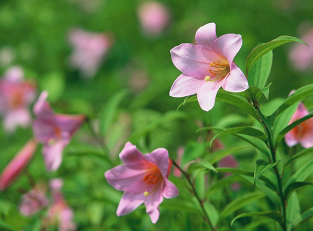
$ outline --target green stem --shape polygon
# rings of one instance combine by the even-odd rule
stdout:
[[[257,112],[258,117],[262,123],[263,126],[268,138],[268,146],[270,150],[271,154],[272,162],[276,163],[276,150],[275,145],[273,141],[273,137],[271,128],[268,125],[265,119],[265,117],[262,113],[259,107],[258,102],[254,102],[254,106]],[[282,209],[281,210],[283,218],[282,227],[284,231],[288,230],[287,229],[286,222],[286,198],[284,197],[282,185],[282,179],[279,174],[277,166],[274,166],[274,171],[277,179],[278,185],[278,192],[277,192],[280,198],[281,202]]]
[[[212,231],[214,231],[216,230],[211,223],[208,215],[204,208],[203,203],[200,198],[193,184],[190,179],[190,177],[177,163],[173,160],[172,159],[173,164],[178,168],[185,177],[187,180],[192,189],[193,192],[202,210],[205,218],[206,223],[207,223]]]

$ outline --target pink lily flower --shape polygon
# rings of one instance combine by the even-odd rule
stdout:
[[[47,206],[49,202],[45,194],[45,187],[42,185],[36,185],[32,190],[22,196],[22,201],[20,206],[19,207],[20,212],[25,216],[30,216],[34,214],[43,208]]]
[[[152,223],[156,223],[159,217],[159,205],[163,202],[163,197],[167,198],[171,198],[175,197],[179,194],[178,190],[174,184],[167,179],[171,168],[171,161],[169,161],[168,151],[166,149],[162,148],[157,149],[150,153],[143,155],[136,147],[129,142],[127,142],[124,148],[119,155],[124,164],[116,167],[110,170],[106,171],[104,175],[108,182],[110,184],[117,190],[124,191],[124,193],[119,204],[117,211],[118,216],[124,215],[130,213],[143,203],[145,203],[146,211],[151,219]]]
[[[304,44],[300,43],[294,44],[291,50],[290,49],[289,57],[291,65],[297,70],[301,71],[312,70],[313,58],[313,29],[311,25],[310,27],[301,37],[302,40],[308,44],[308,47]],[[305,27],[305,24],[302,26]]]
[[[171,51],[172,62],[182,73],[175,81],[172,86],[170,92],[170,96],[175,97],[183,97],[197,94],[198,102],[203,110],[208,111],[212,109],[215,103],[216,95],[220,87],[229,92],[242,92],[249,88],[248,81],[243,73],[233,61],[234,58],[242,46],[242,40],[241,35],[231,34],[226,34],[216,38],[216,27],[215,23],[210,23],[201,27],[197,30],[195,38],[198,45],[189,44],[185,43],[175,47]]]
[[[141,26],[144,33],[148,35],[157,35],[161,34],[169,23],[170,19],[169,13],[167,8],[162,4],[158,2],[152,1],[144,3],[140,6],[138,10],[138,14]]]
[[[85,115],[77,115],[73,116],[71,115],[55,114],[46,100],[48,94],[45,90],[40,96],[38,100],[34,106],[34,114],[36,115],[36,119],[33,124],[34,133],[37,141],[44,144],[43,150],[43,154],[46,167],[47,171],[55,171],[60,165],[62,161],[62,154],[63,150],[69,143],[71,138],[77,130],[82,124],[85,120]]]
[[[101,63],[112,44],[112,42],[108,35],[101,33],[93,33],[85,31],[81,29],[72,29],[69,33],[69,43],[73,46],[74,50],[70,58],[70,65],[74,68],[81,70],[83,76],[89,78],[93,77],[95,75],[101,64]]]
[[[27,127],[31,122],[31,116],[29,111],[28,106],[34,101],[36,92],[34,84],[28,81],[23,81],[23,70],[19,67],[12,67],[5,73],[4,78],[0,80],[0,115],[4,115],[4,119],[3,123],[5,130],[11,133],[14,132],[17,126]]]
[[[26,144],[14,158],[7,166],[2,173],[0,177],[0,191],[1,191],[8,187],[17,177],[27,165],[32,157],[36,149],[37,143],[36,141],[32,139]]]
[[[286,144],[290,147],[291,147],[299,143],[305,148],[308,148],[313,146],[313,138],[312,134],[313,128],[313,118],[311,118],[301,123],[286,134],[285,137]],[[306,108],[303,103],[299,103],[297,110],[295,112],[291,118],[289,124],[309,114],[308,110]]]
[[[76,230],[76,225],[72,222],[73,218],[73,210],[69,207],[64,199],[61,189],[63,185],[63,181],[60,179],[54,179],[50,181],[50,186],[52,190],[53,203],[51,207],[49,208],[48,212],[48,216],[44,223],[44,226],[53,226],[58,225],[58,230],[61,231],[67,231]]]

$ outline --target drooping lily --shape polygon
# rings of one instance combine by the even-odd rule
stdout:
[[[76,226],[73,222],[73,215],[74,215],[73,211],[67,204],[65,200],[61,191],[61,189],[63,185],[63,181],[57,178],[50,181],[50,186],[52,191],[52,195],[53,201],[51,206],[49,207],[47,216],[46,220],[44,220],[43,224],[44,228],[52,226],[58,226],[58,230],[61,231],[69,231],[76,230]]]
[[[189,44],[185,43],[175,47],[171,51],[172,60],[177,69],[183,72],[174,82],[170,91],[170,96],[175,97],[184,97],[196,94],[201,108],[206,111],[208,111],[212,109],[215,103],[216,95],[220,87],[229,92],[239,92],[244,91],[249,88],[247,79],[238,66],[233,62],[234,58],[242,46],[242,39],[240,35],[234,34],[226,34],[216,38],[216,27],[215,23],[210,23],[201,27],[197,30],[195,38],[198,45]]]
[[[0,177],[0,191],[5,189],[6,188],[12,183],[27,165],[31,159],[35,151],[37,146],[37,142],[36,141],[32,139],[27,143],[7,166],[3,171]]]
[[[71,115],[55,114],[46,100],[48,93],[44,91],[40,96],[34,107],[34,113],[36,116],[33,126],[34,131],[37,141],[44,144],[43,150],[43,154],[45,162],[46,168],[49,171],[55,171],[60,165],[62,161],[62,154],[63,150],[68,144],[70,140],[73,135],[82,124],[85,120],[85,115]]]
[[[301,123],[286,134],[285,137],[286,144],[291,147],[299,143],[305,148],[308,148],[313,146],[313,135],[312,137],[313,129],[313,118],[311,118]],[[298,107],[292,117],[289,123],[290,124],[299,119],[300,119],[310,113],[308,111],[306,108],[303,103],[299,103]]]
[[[118,216],[124,215],[130,213],[143,203],[145,203],[146,211],[149,215],[153,223],[156,223],[159,217],[159,205],[163,202],[163,197],[168,198],[176,197],[179,193],[178,190],[174,184],[168,180],[171,165],[171,161],[169,161],[168,151],[166,149],[162,148],[157,149],[150,153],[144,155],[134,146],[129,141],[119,155],[124,164],[116,167],[110,170],[106,171],[104,175],[108,182],[110,184],[117,190],[124,191],[124,193],[119,204],[117,211]]]
[[[29,104],[33,102],[35,98],[36,91],[35,86],[32,82],[23,80],[23,70],[19,67],[16,66],[11,68],[4,74],[4,78],[0,80],[0,114],[4,116],[3,124],[6,131],[10,132],[10,133],[14,132],[17,126],[25,127],[31,124],[31,116],[28,108]]]
[[[40,210],[48,205],[49,201],[45,195],[46,191],[45,189],[45,185],[41,184],[37,184],[33,189],[22,196],[22,201],[19,207],[20,212],[25,216],[30,216],[34,214]]]

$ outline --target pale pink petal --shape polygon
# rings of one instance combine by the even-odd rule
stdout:
[[[136,209],[139,206],[144,202],[144,199],[145,197],[143,193],[136,193],[124,192],[124,193],[121,199],[116,212],[117,216],[121,216],[129,213]]]
[[[3,171],[0,177],[0,191],[5,189],[8,185],[12,183],[26,166],[29,162],[33,155],[36,149],[37,143],[36,141],[32,139],[26,144],[14,158],[7,166]]]
[[[213,48],[213,44],[216,39],[217,39],[216,32],[216,27],[215,23],[209,23],[199,28],[196,33],[195,37],[197,44],[211,49]]]
[[[241,92],[247,90],[249,87],[247,79],[239,67],[234,63],[232,63],[231,68],[231,70],[229,74],[226,78],[226,80],[222,86],[225,91],[232,92]]]
[[[84,115],[70,115],[56,114],[55,117],[56,124],[61,131],[69,133],[71,137],[76,131],[77,131],[84,122],[86,118]]]
[[[186,75],[191,76],[197,78],[204,79],[209,73],[208,68],[209,70],[209,64],[221,58],[218,55],[202,46],[184,43],[171,49],[171,55],[173,64],[182,72]]]
[[[202,81],[202,80],[182,74],[174,81],[170,91],[170,96],[175,97],[183,97],[193,95],[197,93],[197,91],[199,88]]]
[[[124,147],[119,156],[120,158],[126,166],[131,168],[132,165],[138,166],[137,165],[142,163],[143,160],[144,162],[143,154],[137,149],[135,145],[133,145],[129,142],[127,142]]]
[[[27,127],[31,122],[31,116],[27,109],[23,108],[17,110],[11,111],[7,114],[5,116],[3,121],[4,127],[6,131],[11,132],[15,131],[16,127],[18,126]]]
[[[171,198],[175,197],[179,195],[179,192],[177,188],[172,182],[165,178],[165,183],[164,181],[165,186],[163,192],[163,196],[166,198]]]
[[[46,100],[48,96],[48,92],[47,91],[43,91],[39,97],[37,101],[34,106],[33,110],[35,115],[38,116],[42,116],[47,118],[54,117],[54,114],[48,103],[47,104]]]
[[[218,82],[213,82],[209,81],[207,82],[203,81],[203,83],[200,88],[197,94],[197,98],[200,106],[204,111],[208,111],[212,109],[215,103],[215,99],[218,91],[221,86],[223,85],[224,81],[225,80],[222,80]]]
[[[295,134],[291,131],[289,132],[285,135],[285,141],[288,146],[291,147],[297,144],[298,142],[298,141],[294,135]]]
[[[145,201],[146,211],[150,217],[152,222],[152,223],[156,223],[158,219],[160,214],[159,212],[159,208],[160,202],[161,204],[163,200],[162,189],[161,184],[159,185],[157,185],[152,193],[145,197]]]
[[[64,147],[67,145],[68,141],[64,141],[63,140],[59,141],[55,142],[57,143],[51,144],[48,143],[44,145],[42,153],[43,153],[44,160],[47,171],[54,171],[58,169],[62,161],[62,155]]]
[[[129,168],[124,165],[119,165],[110,170],[106,171],[104,175],[110,185],[111,185],[117,190],[121,191],[125,191],[135,193],[142,193],[146,191],[151,191],[151,189],[155,186],[151,184],[147,186],[143,179],[144,177],[147,173],[147,169],[145,165],[137,165],[137,169],[133,168]],[[150,167],[152,166],[147,166]]]
[[[169,161],[169,157],[168,152],[166,149],[162,148],[159,148],[144,156],[144,157],[147,161],[152,163],[156,165],[159,169],[164,178],[165,177],[166,177],[168,171]]]
[[[19,207],[20,212],[25,216],[29,216],[34,214],[37,212],[41,209],[48,205],[49,202],[45,195],[45,191],[39,186],[34,187],[31,191],[27,193],[22,196],[22,201]]]
[[[313,137],[310,133],[310,135],[308,135],[302,139],[300,141],[301,145],[305,148],[308,148],[313,147]],[[311,133],[313,133],[312,131],[311,129]]]
[[[4,75],[5,76],[4,78],[12,82],[20,82],[22,81],[24,77],[24,73],[23,69],[19,66],[14,66],[10,68],[9,68]]]
[[[33,123],[33,131],[35,136],[38,142],[45,143],[49,142],[50,139],[55,139],[56,137],[55,130],[56,126],[55,125],[54,120],[44,120],[44,118],[37,118]]]
[[[219,37],[214,41],[213,48],[216,53],[228,60],[229,65],[230,64],[232,63],[234,58],[240,49],[242,45],[242,40],[241,35],[237,34],[226,34]]]

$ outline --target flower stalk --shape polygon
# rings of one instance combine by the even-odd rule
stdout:
[[[172,158],[173,166],[174,164],[176,168],[184,175],[188,182],[191,187],[192,190],[199,204],[204,215],[205,220],[206,222],[209,226],[212,231],[214,231],[217,229],[215,228],[214,228],[205,209],[203,205],[203,201],[200,198],[193,184],[190,179],[190,176],[175,162]]]

